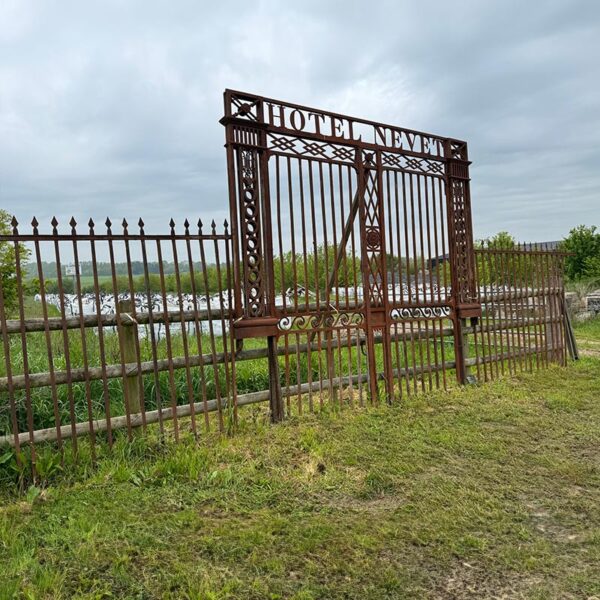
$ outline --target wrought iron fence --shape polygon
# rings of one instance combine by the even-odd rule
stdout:
[[[35,218],[25,233],[13,218],[12,230],[0,236],[0,332],[0,446],[14,446],[19,461],[30,461],[35,474],[36,449],[42,444],[78,455],[83,435],[92,457],[99,444],[111,448],[115,438],[150,429],[163,437],[200,436],[204,430],[231,431],[237,426],[241,406],[269,402],[263,413],[274,421],[327,405],[337,407],[395,402],[411,394],[565,362],[570,337],[566,336],[562,252],[534,246],[476,247],[472,236],[467,143],[228,90],[225,94],[225,124],[232,228],[171,223],[166,234],[148,234],[141,219],[133,231],[124,220],[116,230],[108,219],[101,230],[90,220],[82,230],[73,219],[62,232],[55,218],[45,234]]]
[[[528,244],[511,247],[478,248],[475,252],[479,299],[483,307],[482,316],[472,327],[474,353],[477,378],[486,381],[496,378],[500,374],[537,369],[551,362],[565,364],[569,346],[566,340],[566,315],[563,273],[565,253],[549,249],[544,245]]]
[[[334,290],[316,282],[313,287],[283,289],[274,299],[281,315],[275,352],[279,373],[278,381],[272,381],[268,338],[234,339],[235,300],[231,240],[227,224],[219,232],[213,222],[208,233],[197,227],[193,233],[187,220],[180,234],[172,221],[167,235],[147,234],[141,221],[133,234],[125,221],[117,234],[109,221],[100,233],[91,221],[82,233],[71,220],[69,232],[61,233],[55,220],[49,233],[42,233],[35,218],[30,232],[20,232],[14,219],[12,233],[0,236],[0,248],[12,258],[13,268],[3,274],[0,287],[0,326],[2,333],[0,376],[0,443],[27,451],[34,466],[36,444],[53,444],[58,451],[77,451],[78,437],[87,436],[92,454],[97,443],[111,445],[118,430],[128,437],[155,424],[157,434],[177,439],[182,435],[199,435],[204,430],[231,430],[237,423],[239,406],[269,401],[275,384],[284,398],[283,414],[299,414],[328,405],[339,407],[376,403],[380,394],[372,394],[363,313],[364,297],[360,278]],[[461,330],[462,358],[467,375],[485,381],[519,370],[530,370],[566,360],[562,268],[563,254],[548,249],[514,247],[475,249],[476,277],[483,315]],[[398,305],[388,338],[377,332],[373,338],[377,386],[385,386],[385,361],[392,362],[392,402],[405,395],[456,384],[455,330],[444,306],[417,307]],[[434,270],[425,275],[426,289],[416,279],[391,284],[382,292],[391,300],[423,293],[446,297],[447,264],[441,255]],[[273,258],[282,269],[289,269],[305,255],[284,253]],[[285,312],[297,302],[301,294],[313,312],[308,317]],[[318,268],[324,270],[323,279],[327,284],[336,265],[321,256]],[[360,263],[360,257],[350,254],[344,259]]]
[[[0,236],[2,250],[12,263],[12,270],[3,273],[0,289],[0,321],[3,357],[0,380],[0,441],[18,448],[29,445],[35,464],[35,442],[54,441],[60,450],[66,438],[77,452],[77,436],[89,435],[92,449],[99,434],[112,446],[114,430],[123,428],[131,438],[133,429],[155,423],[164,434],[166,420],[170,420],[169,434],[178,439],[181,429],[180,418],[186,416],[185,428],[196,434],[201,425],[210,428],[209,412],[215,412],[214,427],[223,430],[235,416],[235,366],[232,362],[229,317],[232,296],[230,241],[227,222],[219,233],[214,222],[208,232],[203,232],[201,222],[193,231],[186,220],[180,233],[172,220],[167,235],[146,234],[142,220],[133,234],[124,220],[118,233],[108,219],[101,233],[91,220],[85,232],[79,232],[73,219],[68,232],[60,233],[55,219],[50,234],[40,233],[38,221],[33,219],[31,232],[21,233],[14,218],[11,234]]]

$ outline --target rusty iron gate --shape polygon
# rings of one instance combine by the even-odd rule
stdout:
[[[422,386],[425,379],[446,382],[446,354],[453,354],[454,371],[460,384],[466,381],[463,333],[467,318],[475,322],[482,313],[476,287],[466,142],[356,118],[227,89],[224,94],[226,139],[235,278],[234,332],[240,348],[246,338],[267,337],[271,369],[271,409],[276,421],[284,412],[279,381],[290,396],[288,364],[283,379],[278,372],[277,345],[283,345],[287,357],[291,341],[296,348],[324,350],[329,385],[367,382],[371,400],[376,401],[382,389],[388,401],[402,392],[404,379],[408,390],[420,363]],[[351,352],[366,353],[365,373]],[[340,348],[347,347],[345,360],[356,366],[341,367]],[[453,347],[449,350],[443,336],[450,324]]]
[[[567,326],[563,275],[565,254],[547,247],[504,240],[473,246],[467,148],[463,142],[226,90],[224,123],[226,130],[231,224],[203,226],[202,221],[170,220],[163,233],[147,233],[142,218],[134,229],[129,223],[79,226],[73,218],[66,227],[53,218],[49,229],[34,219],[22,229],[15,218],[0,231],[0,250],[12,265],[0,278],[0,447],[13,446],[16,464],[30,463],[35,478],[38,444],[78,455],[77,437],[88,436],[91,457],[125,433],[131,440],[136,427],[145,430],[155,423],[161,437],[199,436],[202,430],[233,431],[238,424],[238,408],[269,401],[271,420],[320,408],[359,405],[477,379],[488,382],[502,375],[542,368],[576,356],[573,337]]]

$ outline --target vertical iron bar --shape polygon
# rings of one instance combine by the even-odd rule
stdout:
[[[177,406],[178,402],[173,363],[172,343],[168,311],[169,312],[165,278],[161,242],[157,237],[156,241],[157,257],[159,273],[161,293],[163,308],[163,315],[165,327],[165,340],[167,353],[168,367],[168,377],[171,402],[174,438],[176,442],[179,440],[179,426],[177,416]]]
[[[61,324],[64,356],[65,360],[65,368],[67,375],[67,395],[69,406],[69,411],[71,430],[71,441],[74,453],[77,454],[78,445],[77,440],[76,427],[77,421],[75,413],[70,352],[69,335],[65,321],[66,317],[65,294],[62,279],[62,269],[60,255],[57,227],[58,223],[55,216],[52,221],[54,241],[54,246],[57,274],[57,279],[61,316],[62,322]],[[20,272],[17,277],[21,277]]]
[[[55,379],[54,356],[52,340],[52,335],[49,330],[47,301],[45,289],[45,282],[42,264],[39,238],[34,243],[38,278],[40,287],[40,300],[42,307],[42,314],[44,322],[44,335],[46,344],[48,363],[48,368],[50,379],[51,394],[53,405],[54,416],[57,439],[57,443],[61,456],[61,460],[64,464],[64,454],[62,441],[60,412],[58,400],[57,388]],[[38,221],[34,218],[32,222],[34,236],[38,237]]]
[[[154,299],[151,291],[146,243],[147,237],[145,233],[143,220],[140,218],[138,222],[144,275],[144,284],[148,309],[148,321],[150,336],[150,343],[153,367],[153,375],[156,400],[156,406],[158,414],[159,429],[161,438],[164,436],[164,425],[162,399],[160,385],[160,378],[158,368],[157,343],[154,318]]]
[[[127,434],[130,442],[132,438],[131,417],[131,403],[129,387],[127,384],[127,372],[125,358],[125,350],[123,337],[120,333],[123,326],[122,317],[120,313],[119,300],[119,294],[117,281],[114,251],[112,237],[111,221],[107,218],[106,222],[108,241],[109,257],[111,268],[111,275],[113,294],[115,316],[117,323],[117,333],[120,355],[120,364],[124,399],[127,430]]]
[[[37,478],[36,457],[36,453],[34,439],[34,420],[31,401],[31,388],[29,370],[29,364],[27,348],[27,342],[25,326],[25,312],[22,281],[20,246],[18,239],[19,233],[17,228],[18,222],[14,216],[12,222],[14,241],[15,270],[16,276],[18,306],[20,322],[20,334],[23,365],[23,372],[25,387],[25,399],[28,433],[31,456],[31,462],[32,476],[35,482]]]
[[[99,354],[103,388],[105,417],[107,426],[107,439],[109,448],[112,448],[113,441],[113,437],[111,421],[111,412],[110,397],[106,367],[107,363],[106,359],[104,333],[102,318],[102,307],[99,286],[95,238],[94,223],[91,218],[88,223],[90,239],[90,247],[92,267],[94,294],[97,321],[98,323],[98,332]]]
[[[82,355],[85,383],[85,391],[88,416],[89,432],[92,459],[95,463],[96,458],[95,453],[95,434],[94,430],[92,402],[91,383],[89,375],[89,365],[87,341],[87,336],[84,322],[81,281],[76,228],[76,223],[74,218],[70,220],[74,262],[76,287],[73,291],[77,296],[82,348]]]
[[[12,371],[10,345],[10,334],[7,330],[7,315],[4,294],[3,278],[0,276],[0,325],[2,329],[2,336],[6,371],[7,387],[13,437],[17,466],[21,468],[22,464],[19,436],[19,429]]]

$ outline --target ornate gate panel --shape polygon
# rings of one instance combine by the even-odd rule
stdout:
[[[271,408],[275,419],[282,418],[284,409],[279,382],[289,403],[293,392],[300,398],[315,391],[339,398],[339,388],[349,389],[348,400],[363,402],[363,383],[375,402],[382,386],[388,399],[413,389],[446,383],[446,370],[454,367],[459,382],[465,382],[462,330],[466,318],[476,319],[481,312],[475,284],[467,151],[465,142],[229,90],[224,95],[226,139],[236,284],[233,326],[239,349],[245,338],[267,337],[272,387]],[[284,376],[279,373],[278,354],[284,356]]]

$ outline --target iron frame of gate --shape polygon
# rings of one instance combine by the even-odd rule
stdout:
[[[225,115],[220,122],[225,126],[231,220],[232,225],[235,287],[234,331],[239,350],[247,337],[267,337],[271,369],[271,413],[274,421],[280,420],[284,413],[276,355],[277,340],[283,335],[282,322],[315,319],[315,324],[323,323],[307,305],[299,306],[297,293],[292,307],[277,307],[275,299],[273,199],[270,188],[274,181],[279,205],[280,183],[286,184],[277,164],[275,180],[270,172],[273,159],[298,160],[302,179],[302,160],[310,161],[310,189],[307,193],[313,212],[313,243],[316,249],[312,164],[318,162],[329,167],[344,165],[356,176],[356,189],[340,239],[327,290],[331,287],[357,216],[360,223],[359,245],[364,301],[353,308],[366,339],[369,388],[372,400],[378,397],[378,374],[374,337],[377,331],[383,338],[383,376],[387,401],[394,395],[391,338],[392,327],[397,332],[395,315],[409,313],[409,318],[429,313],[452,321],[457,380],[460,384],[467,381],[464,352],[463,330],[469,318],[474,326],[482,313],[476,287],[469,182],[469,162],[466,142],[342,115],[238,91],[226,90],[224,94]],[[389,293],[388,247],[394,263],[392,215],[387,213],[384,180],[391,173],[401,173],[404,194],[405,175],[409,175],[412,222],[408,223],[404,196],[404,238],[420,239],[420,249],[423,254],[425,234],[430,260],[433,247],[438,248],[439,229],[431,230],[427,205],[427,227],[422,223],[421,192],[435,194],[433,184],[429,187],[428,179],[439,181],[439,195],[434,201],[445,202],[445,223],[441,224],[441,237],[446,236],[450,268],[450,292],[444,295],[419,293],[418,284],[413,298],[409,290],[409,300]],[[413,195],[418,194],[419,225],[415,224]],[[336,312],[339,307],[321,306],[317,300],[316,312]],[[290,206],[292,202],[292,175],[288,174]],[[395,241],[400,263],[400,227]],[[413,260],[417,262],[417,246],[414,242]],[[279,251],[283,252],[279,222]],[[300,181],[301,204],[305,200]],[[277,205],[277,220],[282,216]]]
[[[532,370],[556,361],[563,365],[574,341],[566,335],[563,271],[565,254],[537,246],[473,247],[466,143],[229,91],[225,93],[225,117],[232,230],[218,234],[213,220],[211,232],[193,231],[185,220],[183,234],[177,233],[172,219],[165,235],[146,234],[140,218],[139,233],[131,233],[125,220],[122,233],[114,232],[108,219],[106,233],[95,230],[91,220],[88,232],[77,232],[74,218],[67,233],[59,233],[56,218],[50,234],[41,234],[34,218],[31,233],[20,233],[13,218],[11,233],[0,234],[0,242],[13,250],[18,319],[5,308],[4,279],[0,280],[0,328],[5,370],[0,385],[12,421],[0,445],[31,446],[32,467],[35,473],[35,443],[53,441],[72,439],[75,452],[77,435],[89,435],[93,452],[97,432],[106,431],[109,447],[112,429],[125,428],[130,438],[133,428],[157,422],[162,436],[164,419],[173,419],[174,438],[178,436],[177,418],[190,416],[192,433],[196,434],[196,416],[216,412],[219,430],[224,428],[223,411],[231,409],[233,426],[237,420],[237,407],[269,400],[272,420],[277,421],[292,410],[291,396],[298,395],[298,413],[306,400],[312,410],[314,392],[320,405],[330,399],[342,406],[339,390],[346,386],[348,403],[363,402],[363,383],[376,402],[382,381],[387,399],[406,390],[446,385],[446,370],[455,370],[458,383],[465,383],[475,367],[478,379],[491,380],[506,371]],[[23,243],[33,246],[43,318],[27,318],[20,250]],[[236,362],[268,359],[269,387],[240,395],[237,389]],[[90,248],[96,313],[83,315],[79,250]],[[285,289],[281,182],[288,186],[291,248],[286,260],[292,264],[294,289],[288,298]],[[111,293],[116,302],[112,314],[103,314],[99,306],[98,253],[101,246],[109,256]],[[61,315],[55,318],[48,314],[41,246],[55,262]],[[49,387],[54,417],[53,427],[36,430],[30,390]],[[132,253],[138,245],[143,267],[143,293],[149,301],[146,310],[117,305],[122,291],[126,302],[137,296],[132,271]],[[209,294],[205,248],[214,246],[218,309],[198,310],[198,290]],[[160,371],[168,372],[168,407],[156,396],[157,410],[146,411],[143,378],[157,379]],[[61,249],[72,256],[78,315],[66,316]],[[150,301],[148,247],[156,246],[162,307],[155,308]],[[168,309],[163,257],[172,249],[177,310]],[[28,368],[29,335],[37,336],[48,372]],[[124,414],[113,415],[107,381],[122,379]],[[102,330],[116,327],[116,364],[107,364]],[[136,328],[148,324],[152,360],[143,360]],[[166,358],[159,358],[152,327],[163,322],[167,338]],[[183,355],[176,356],[168,342],[170,323],[180,325]],[[307,284],[307,242],[314,258],[314,297],[298,284]],[[91,410],[92,383],[101,383],[104,417]],[[85,332],[96,329],[99,363],[90,362]],[[83,365],[70,363],[70,339],[80,334]],[[189,273],[193,308],[183,306],[181,269]],[[117,280],[116,247],[124,253],[127,274],[124,287]],[[87,419],[76,414],[74,392],[76,385],[86,401]],[[215,397],[207,397],[203,369],[214,371]],[[27,423],[18,426],[15,391],[24,402]],[[245,338],[267,337],[266,347],[242,348]],[[180,398],[175,389],[174,372],[179,369],[186,381]],[[222,351],[217,348],[212,322],[221,321]],[[55,349],[66,357],[63,371],[54,365]],[[302,231],[301,253],[294,246],[294,226]],[[209,339],[203,342],[201,320],[209,321]],[[325,273],[318,273],[317,254],[323,250]],[[444,356],[444,345],[451,336],[454,356]],[[294,220],[294,200],[299,200],[300,222]],[[318,249],[317,223],[322,226],[322,249]],[[191,383],[195,372],[200,380],[199,393]],[[289,166],[295,159],[299,174],[292,176]],[[57,389],[68,391],[59,406]],[[220,365],[224,365],[222,389],[218,382]],[[312,119],[318,131],[304,130]],[[193,273],[203,278],[197,290]],[[448,275],[441,261],[451,266]]]

